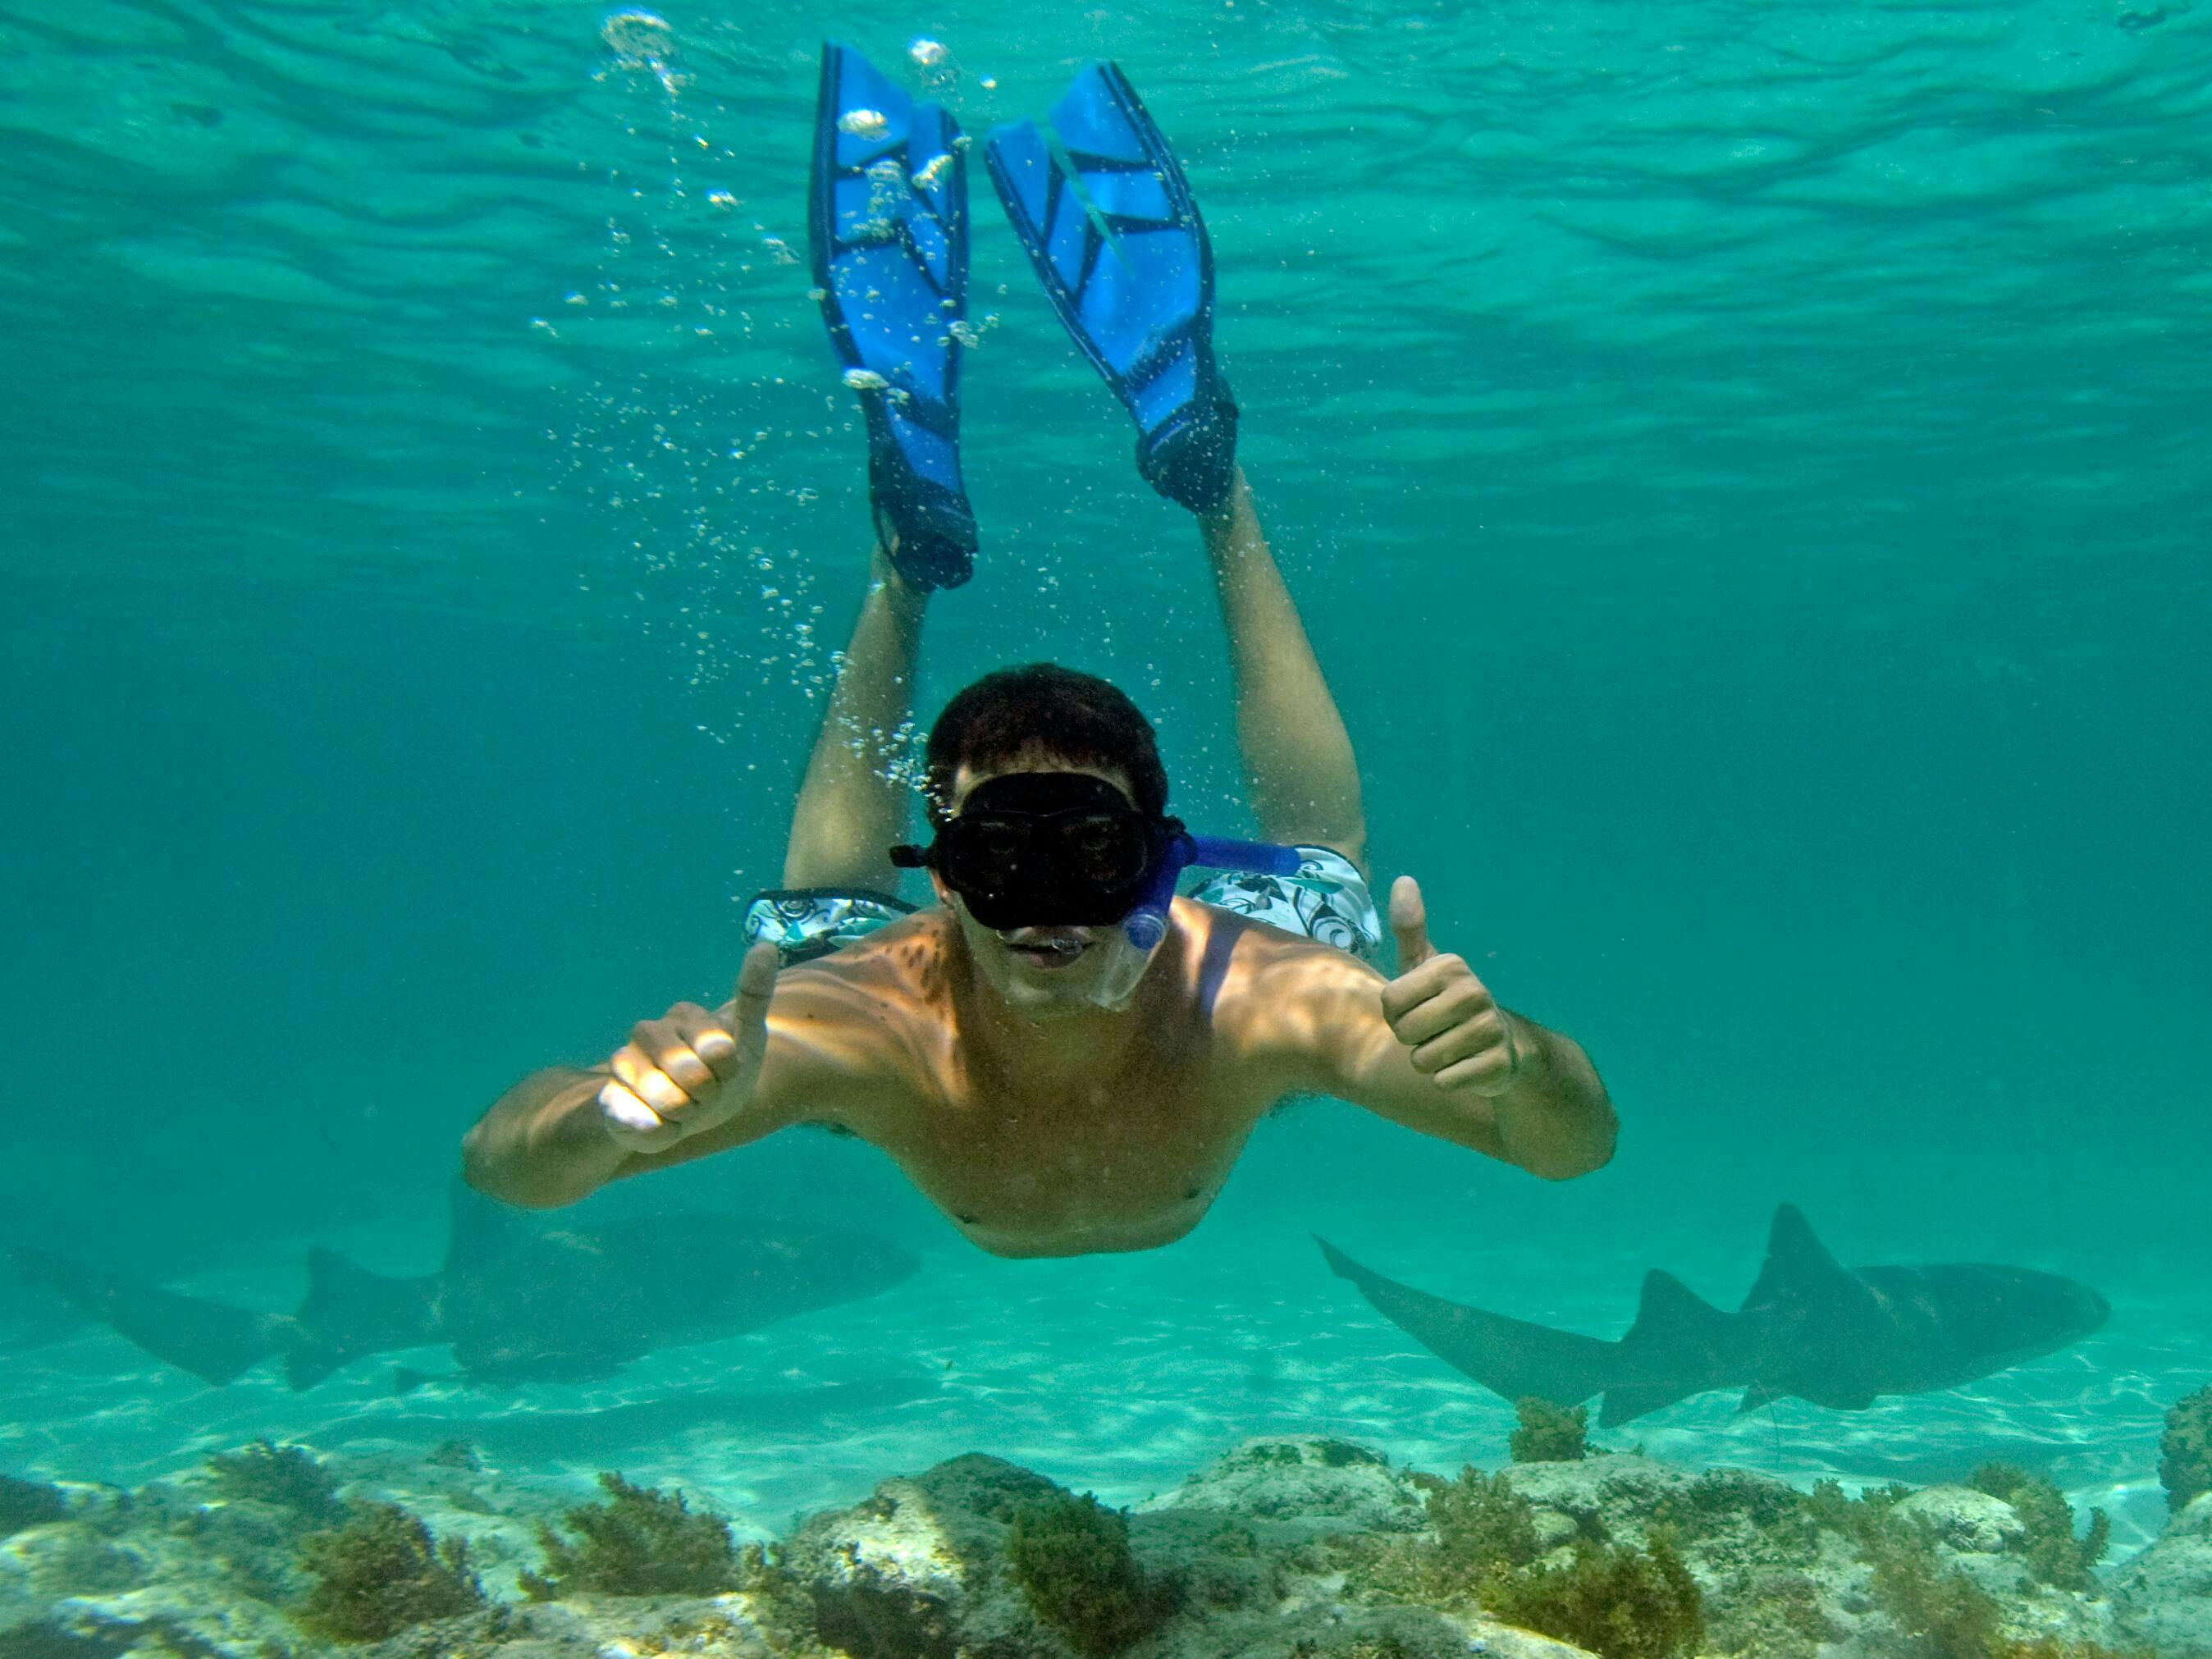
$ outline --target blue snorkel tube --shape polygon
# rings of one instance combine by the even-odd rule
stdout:
[[[1288,877],[1297,875],[1304,860],[1297,848],[1272,844],[1194,836],[1178,828],[1170,841],[1161,863],[1143,897],[1121,921],[1121,933],[1126,948],[1102,977],[1092,1000],[1109,1010],[1124,1007],[1167,931],[1170,907],[1182,872],[1194,866]]]
[[[1169,907],[1182,871],[1194,866],[1288,877],[1297,875],[1304,859],[1297,848],[1273,844],[1198,836],[1180,830],[1172,839],[1150,890],[1121,924],[1127,941],[1146,957],[1160,944],[1167,931]]]

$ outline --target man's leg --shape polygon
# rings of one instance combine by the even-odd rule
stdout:
[[[880,547],[872,559],[872,581],[844,656],[794,809],[782,878],[787,889],[836,888],[895,894],[898,878],[886,850],[905,836],[911,790],[907,781],[895,775],[899,733],[908,720],[927,594],[900,580]]]
[[[1350,739],[1260,526],[1241,470],[1224,504],[1198,516],[1228,636],[1235,699],[1236,729],[1255,813],[1263,838],[1283,844],[1329,847],[1365,871],[1365,830],[1359,778]]]

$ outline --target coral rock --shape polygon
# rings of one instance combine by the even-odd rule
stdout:
[[[2173,1517],[2160,1540],[2116,1572],[2112,1584],[2119,1627],[2129,1639],[2152,1646],[2160,1659],[2212,1659],[2212,1493],[2197,1498]]]
[[[1349,1531],[1396,1533],[1418,1531],[1426,1525],[1425,1506],[1420,1490],[1377,1454],[1344,1440],[1313,1436],[1270,1436],[1247,1440],[1175,1492],[1142,1508],[1213,1510],[1253,1518],[1288,1522],[1315,1534]]]
[[[1893,1512],[1900,1517],[1919,1521],[1931,1527],[1941,1544],[1960,1553],[1999,1554],[2021,1547],[2026,1540],[2026,1528],[2010,1504],[1987,1493],[1960,1486],[1938,1486],[1923,1489],[1899,1501]]]

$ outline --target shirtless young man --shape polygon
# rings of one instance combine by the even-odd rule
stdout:
[[[854,1133],[884,1151],[975,1243],[1005,1256],[1073,1255],[1164,1244],[1195,1226],[1255,1126],[1278,1103],[1297,1093],[1332,1094],[1392,1121],[1557,1180],[1593,1170],[1610,1156],[1613,1112],[1594,1069],[1573,1042],[1498,1006],[1465,962],[1430,944],[1418,886],[1401,877],[1390,896],[1401,975],[1389,980],[1363,958],[1380,946],[1364,873],[1359,780],[1347,736],[1233,462],[1236,414],[1206,340],[1211,269],[1195,289],[1168,281],[1101,296],[1084,272],[1059,269],[1034,217],[1053,206],[1023,169],[1061,166],[1019,128],[994,135],[993,173],[1068,325],[1140,423],[1139,470],[1197,514],[1229,640],[1242,758],[1263,836],[1298,850],[1274,875],[1217,874],[1192,896],[1155,906],[1189,843],[1164,813],[1167,784],[1148,721],[1107,683],[1044,665],[988,677],[955,697],[930,734],[927,752],[931,848],[895,849],[929,870],[938,903],[915,913],[892,896],[893,842],[905,830],[908,794],[879,737],[902,728],[908,713],[928,592],[964,580],[975,540],[950,442],[955,341],[931,381],[915,328],[887,351],[854,313],[863,294],[890,310],[899,272],[841,266],[847,251],[881,250],[882,232],[848,239],[830,183],[884,177],[886,156],[916,183],[896,210],[957,228],[957,148],[947,121],[836,47],[824,64],[817,264],[836,340],[850,363],[872,367],[862,390],[878,525],[873,581],[842,665],[797,805],[781,892],[756,901],[731,1002],[711,1011],[689,1002],[639,1024],[605,1065],[551,1068],[520,1082],[469,1133],[464,1155],[468,1179],[493,1195],[522,1206],[559,1206],[614,1180],[815,1122]],[[1119,219],[1124,264],[1142,272],[1147,233],[1205,254],[1181,173],[1125,82],[1110,67],[1087,69],[1058,112],[1062,130],[1118,120],[1168,201],[1154,218]],[[1133,306],[1165,305],[1143,339],[1145,362],[1115,356]],[[1181,356],[1182,392],[1150,406]]]

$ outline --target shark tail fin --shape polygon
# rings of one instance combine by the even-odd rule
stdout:
[[[1508,1401],[1532,1396],[1569,1407],[1603,1391],[1615,1368],[1615,1344],[1510,1318],[1425,1294],[1368,1270],[1316,1236],[1316,1240],[1334,1273],[1352,1283],[1376,1310],[1451,1365]]]
[[[295,1392],[309,1389],[353,1359],[369,1354],[425,1345],[441,1340],[435,1278],[395,1279],[363,1268],[328,1249],[317,1246],[308,1253],[309,1287],[294,1322],[293,1339],[286,1344],[287,1381]]]
[[[1636,1321],[1620,1344],[1619,1381],[1607,1389],[1601,1419],[1601,1427],[1615,1427],[1695,1394],[1741,1380],[1743,1369],[1733,1316],[1700,1298],[1675,1276],[1656,1268],[1646,1274]]]
[[[6,1253],[24,1281],[52,1290],[86,1316],[106,1326],[150,1354],[216,1387],[225,1385],[281,1346],[282,1317],[185,1295],[29,1248],[15,1248]]]

